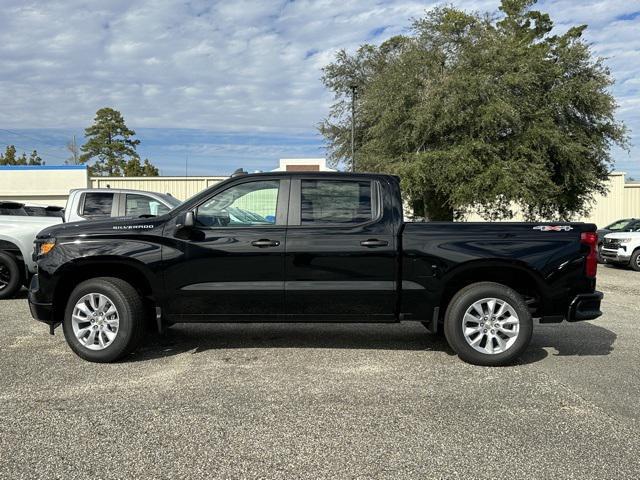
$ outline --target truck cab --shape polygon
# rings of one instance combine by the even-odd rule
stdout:
[[[149,215],[157,216],[162,215],[179,205],[180,201],[170,195],[152,192],[122,189],[101,188],[97,189],[71,189],[64,213],[65,222],[73,222],[103,218]]]

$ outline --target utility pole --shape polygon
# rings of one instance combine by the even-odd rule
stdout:
[[[352,164],[351,169],[354,173],[356,169],[355,146],[355,102],[357,90],[357,85],[353,84],[350,86],[352,95],[351,102],[351,154]]]

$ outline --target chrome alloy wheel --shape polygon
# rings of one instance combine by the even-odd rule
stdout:
[[[514,308],[503,300],[495,298],[484,298],[472,304],[466,311],[462,320],[462,328],[464,337],[468,344],[477,351],[486,354],[498,354],[507,351],[516,341],[520,327],[520,321]]]
[[[90,293],[80,298],[73,309],[72,318],[72,328],[75,335],[79,342],[85,347],[91,350],[103,350],[113,342],[117,335],[119,327],[119,314],[113,302],[105,295],[98,293]]]

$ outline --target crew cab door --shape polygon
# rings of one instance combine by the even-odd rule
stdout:
[[[302,320],[342,321],[346,320],[385,321],[394,318],[396,299],[396,243],[393,220],[382,201],[382,186],[380,181],[363,176],[339,177],[309,175],[292,179],[289,212],[285,267],[286,317],[298,317]]]
[[[234,183],[203,201],[195,210],[195,226],[187,230],[168,228],[165,232],[169,246],[163,249],[163,259],[167,266],[164,273],[168,298],[166,302],[170,315],[179,317],[179,321],[218,320],[241,320],[252,317],[263,321],[276,318],[284,312],[284,264],[286,213],[289,193],[289,180],[269,177],[253,178]]]

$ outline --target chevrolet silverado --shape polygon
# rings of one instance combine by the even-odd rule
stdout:
[[[34,247],[39,271],[30,284],[29,303],[33,317],[49,325],[51,333],[60,324],[70,348],[83,359],[96,362],[114,362],[135,350],[150,322],[159,329],[178,322],[422,322],[431,332],[443,332],[451,347],[463,361],[494,367],[515,362],[530,343],[535,319],[543,323],[594,319],[600,316],[601,293],[596,291],[597,245],[596,225],[581,223],[520,223],[404,222],[399,179],[390,175],[299,172],[277,172],[237,175],[198,194],[164,215],[148,218],[121,218],[52,226],[39,234]]]

